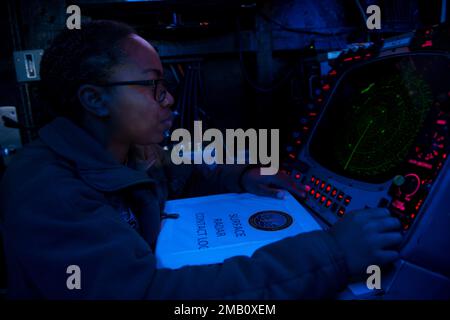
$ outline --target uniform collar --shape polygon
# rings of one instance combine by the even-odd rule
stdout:
[[[85,182],[94,188],[106,192],[110,192],[115,191],[139,184],[148,184],[155,183],[155,180],[149,178],[145,172],[135,170],[127,167],[121,164],[98,142],[83,129],[66,118],[57,118],[44,127],[39,131],[40,139],[46,144],[55,152],[73,164],[81,177]]]

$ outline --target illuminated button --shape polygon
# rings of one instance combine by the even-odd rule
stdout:
[[[324,203],[326,200],[326,196],[322,196],[320,200],[321,203]]]
[[[320,189],[322,189],[322,191],[325,187],[326,183],[324,182],[322,182],[321,186],[320,184]]]
[[[301,175],[299,173],[295,175],[296,180],[297,179],[300,179],[301,177]]]
[[[406,203],[398,199],[394,199],[391,204],[394,207],[398,210],[402,212],[404,212],[406,209],[405,204]]]
[[[338,210],[337,214],[339,215],[337,216],[343,216],[345,213],[345,208],[344,207],[340,207]]]
[[[331,206],[332,202],[332,200],[327,200],[326,204],[324,205],[328,208]]]
[[[314,195],[315,193],[315,189],[311,189],[310,192],[311,195]]]
[[[305,185],[304,188],[306,192],[309,192],[311,189],[312,188],[308,185]]]
[[[327,185],[326,189],[325,190],[327,193],[330,192],[331,188],[331,185]]]
[[[321,196],[319,192],[318,191],[315,195],[316,200],[317,199]]]
[[[313,184],[315,182],[316,178],[313,176],[312,175],[310,180]]]
[[[344,200],[344,204],[347,206],[351,201],[351,197],[350,196],[346,196]]]
[[[320,180],[318,179],[316,179],[315,184],[317,187],[320,183]]]
[[[343,192],[339,192],[338,197],[337,195],[338,200],[342,200],[344,197],[344,193]]]
[[[334,197],[337,195],[337,189],[334,188],[331,193],[331,196]]]

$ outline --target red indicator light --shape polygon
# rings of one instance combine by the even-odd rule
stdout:
[[[301,144],[301,140],[296,140],[296,144],[299,144],[297,145]]]
[[[447,121],[445,120],[439,119],[441,120],[437,120],[436,123],[439,125],[446,125],[447,123]]]
[[[289,154],[289,157],[293,159],[295,159],[295,155],[293,154]]]
[[[311,189],[310,194],[313,195],[315,194],[315,189]]]
[[[430,47],[434,44],[432,44],[432,40],[428,40],[420,46],[423,48],[426,47]]]
[[[349,58],[345,58],[344,61],[349,62],[347,61],[351,61],[354,59],[351,57],[347,57]]]
[[[414,213],[409,216],[413,219],[415,218],[415,214]]]
[[[315,185],[319,185],[320,184],[320,180],[318,178],[315,182]]]
[[[446,159],[447,155],[445,152],[442,156],[443,159]]]
[[[319,103],[320,103],[324,100],[322,98],[318,98],[317,101]]]
[[[402,202],[398,200],[394,200],[396,201],[393,201],[392,206],[394,206],[396,208],[401,211],[405,211],[405,204]]]
[[[313,117],[317,116],[317,113],[313,112],[311,112],[310,111],[309,116]]]
[[[326,201],[326,197],[324,196],[322,196],[320,201],[322,202],[322,203]]]
[[[324,189],[325,185],[325,181],[324,183],[323,181],[320,187],[322,189]]]
[[[327,200],[326,205],[327,208],[331,206],[332,202],[331,200]]]
[[[370,57],[371,55],[372,54],[368,53],[364,56],[366,57]]]
[[[337,193],[337,190],[335,189],[334,188],[331,194],[334,198],[335,197]]]
[[[361,56],[358,55],[353,58],[356,60],[362,59],[361,58]]]
[[[416,211],[418,211],[423,202],[423,199],[420,199],[416,205],[415,207]]]
[[[301,177],[301,175],[300,174],[296,174],[295,177],[296,179],[300,179]]]
[[[318,191],[315,195],[315,197],[317,200],[320,196],[320,194]]]
[[[409,163],[414,164],[420,167],[428,169],[432,169],[432,165],[428,163],[420,161],[415,160],[413,159],[409,159],[408,161]]]
[[[325,91],[328,91],[330,89],[330,85],[328,84],[324,84],[326,85],[323,85],[322,89]]]
[[[347,196],[344,200],[344,201],[347,206],[350,202],[351,200],[351,197]]]
[[[314,182],[316,179],[313,175],[310,180],[312,182]]]
[[[336,70],[331,70],[329,73],[329,75],[334,76],[337,74]]]
[[[338,195],[338,199],[341,200],[343,199],[344,195],[341,191]]]
[[[339,207],[338,214],[339,216],[343,216],[345,212],[345,208],[341,207],[340,209]]]
[[[304,188],[306,192],[310,191],[311,189],[312,188],[308,185],[305,185]]]
[[[329,185],[327,185],[326,190],[327,193],[331,190],[331,186]]]

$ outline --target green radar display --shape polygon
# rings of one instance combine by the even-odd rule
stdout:
[[[433,95],[431,82],[436,81],[432,74],[427,74],[426,61],[419,57],[397,57],[373,62],[348,72],[343,76],[329,102],[310,143],[310,152],[314,159],[331,170],[347,177],[371,183],[382,183],[393,177],[400,166],[405,160],[422,128],[433,104]]]

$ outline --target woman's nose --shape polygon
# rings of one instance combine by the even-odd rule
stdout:
[[[167,92],[166,98],[164,100],[162,104],[162,107],[165,108],[170,108],[172,107],[174,103],[174,99],[170,92]]]

